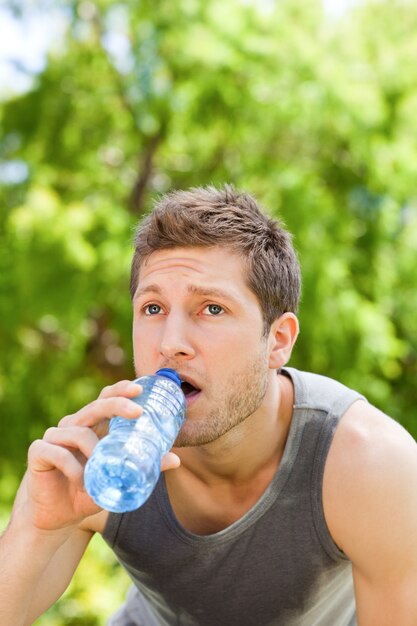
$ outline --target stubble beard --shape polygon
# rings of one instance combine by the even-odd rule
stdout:
[[[249,367],[244,368],[230,375],[226,384],[222,386],[223,394],[219,394],[216,405],[211,411],[200,419],[186,420],[175,442],[175,447],[189,447],[206,445],[215,441],[243,422],[259,408],[265,396],[267,390],[269,369],[267,364],[265,351],[262,351]]]

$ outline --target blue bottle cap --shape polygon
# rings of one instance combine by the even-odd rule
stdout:
[[[163,376],[170,379],[175,382],[178,386],[181,386],[181,380],[177,372],[174,370],[170,368],[162,368],[156,372],[156,376],[157,375]]]

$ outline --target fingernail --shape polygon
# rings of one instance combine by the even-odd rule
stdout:
[[[143,390],[142,386],[139,384],[135,383],[131,383],[128,387],[128,391],[131,392],[135,392],[138,394]]]

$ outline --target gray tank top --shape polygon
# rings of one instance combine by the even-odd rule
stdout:
[[[241,518],[230,526],[215,534],[200,536],[187,531],[176,519],[169,502],[163,475],[150,499],[138,510],[125,514],[110,514],[103,535],[134,582],[125,604],[107,624],[114,626],[356,626],[351,563],[334,543],[326,526],[322,503],[322,482],[325,463],[334,432],[341,417],[353,402],[364,398],[341,384],[328,378],[285,367],[282,372],[293,380],[295,395],[293,416],[282,460],[272,481],[257,503]]]

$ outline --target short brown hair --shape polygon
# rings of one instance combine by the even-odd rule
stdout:
[[[228,185],[218,189],[212,186],[193,188],[183,191],[174,191],[163,196],[156,204],[153,210],[137,227],[134,243],[135,248],[131,271],[130,290],[132,299],[137,287],[139,271],[143,262],[155,251],[178,247],[207,247],[222,246],[240,254],[247,264],[247,284],[259,300],[264,320],[266,335],[273,321],[288,310],[297,314],[301,281],[299,264],[292,243],[292,237],[283,227],[279,220],[270,218],[261,211],[255,199],[247,193],[239,191]]]

